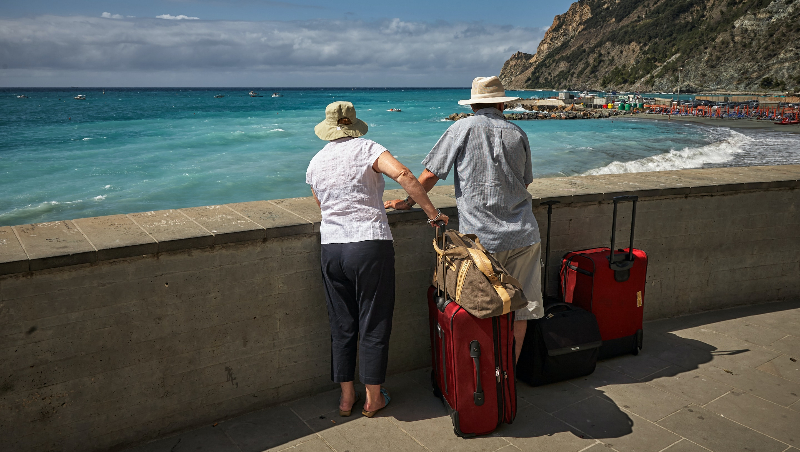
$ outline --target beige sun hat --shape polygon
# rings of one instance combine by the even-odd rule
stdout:
[[[497,76],[489,77],[477,77],[472,81],[471,98],[467,100],[461,100],[457,103],[461,105],[480,104],[484,103],[489,104],[505,102],[519,99],[519,97],[506,97],[504,86]]]
[[[325,113],[326,117],[325,120],[316,125],[314,129],[316,135],[323,140],[329,141],[345,137],[360,137],[366,134],[368,130],[368,125],[364,122],[356,117],[356,112],[355,108],[351,102],[341,101],[329,104],[326,108]]]

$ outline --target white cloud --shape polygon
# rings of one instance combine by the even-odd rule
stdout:
[[[191,17],[184,15],[173,16],[168,14],[163,14],[155,17],[159,19],[176,20],[199,20],[199,17]]]
[[[102,18],[118,19],[122,19],[124,18],[122,15],[116,14],[111,15],[113,14],[107,12],[103,12],[101,15]],[[131,17],[133,16],[129,16],[127,17]]]
[[[490,24],[405,22],[398,19],[370,22],[325,20],[284,22],[270,21],[263,22],[136,19],[115,22],[89,17],[44,16],[30,19],[0,20],[0,59],[7,70],[19,75],[36,71],[41,74],[84,72],[90,78],[95,74],[118,74],[110,83],[119,86],[142,86],[143,81],[156,86],[159,79],[170,86],[231,86],[247,74],[262,86],[356,86],[468,86],[474,76],[497,74],[508,57],[519,50],[533,54],[544,32],[540,29],[500,26]]]

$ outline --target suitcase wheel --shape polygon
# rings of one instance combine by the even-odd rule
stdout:
[[[639,329],[636,334],[636,341],[635,341],[632,353],[634,355],[638,355],[640,350],[641,350],[643,343],[643,330]]]

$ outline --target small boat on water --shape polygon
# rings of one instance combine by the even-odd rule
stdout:
[[[29,97],[25,95],[17,95],[19,96],[15,96],[19,99],[24,99]]]
[[[775,121],[774,124],[781,125],[795,125],[800,124],[800,120],[795,120],[788,118],[784,118],[780,121]]]
[[[81,94],[74,96],[74,99],[81,100],[86,100],[86,96],[82,94]]]
[[[221,98],[225,97],[224,95],[220,94],[216,95],[215,94],[214,98]]]
[[[276,97],[283,97],[283,95],[277,92],[273,92],[275,93],[272,93],[271,97],[275,98]]]
[[[250,91],[249,94],[250,97],[264,97],[258,93],[254,91]]]
[[[398,108],[391,108],[386,111],[393,112],[401,112],[402,110]]]

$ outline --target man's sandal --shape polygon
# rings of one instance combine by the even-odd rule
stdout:
[[[371,418],[382,409],[387,407],[389,403],[391,400],[391,398],[388,392],[385,388],[381,388],[380,390],[380,394],[384,397],[385,401],[385,403],[384,407],[378,409],[373,411],[370,411],[362,410],[362,415]]]
[[[351,414],[352,410],[352,406],[353,406],[360,400],[360,395],[357,391],[355,394],[355,399],[353,403],[350,410],[345,410],[339,409],[339,415],[342,417],[349,417]],[[341,397],[339,398],[340,402],[341,402]]]

